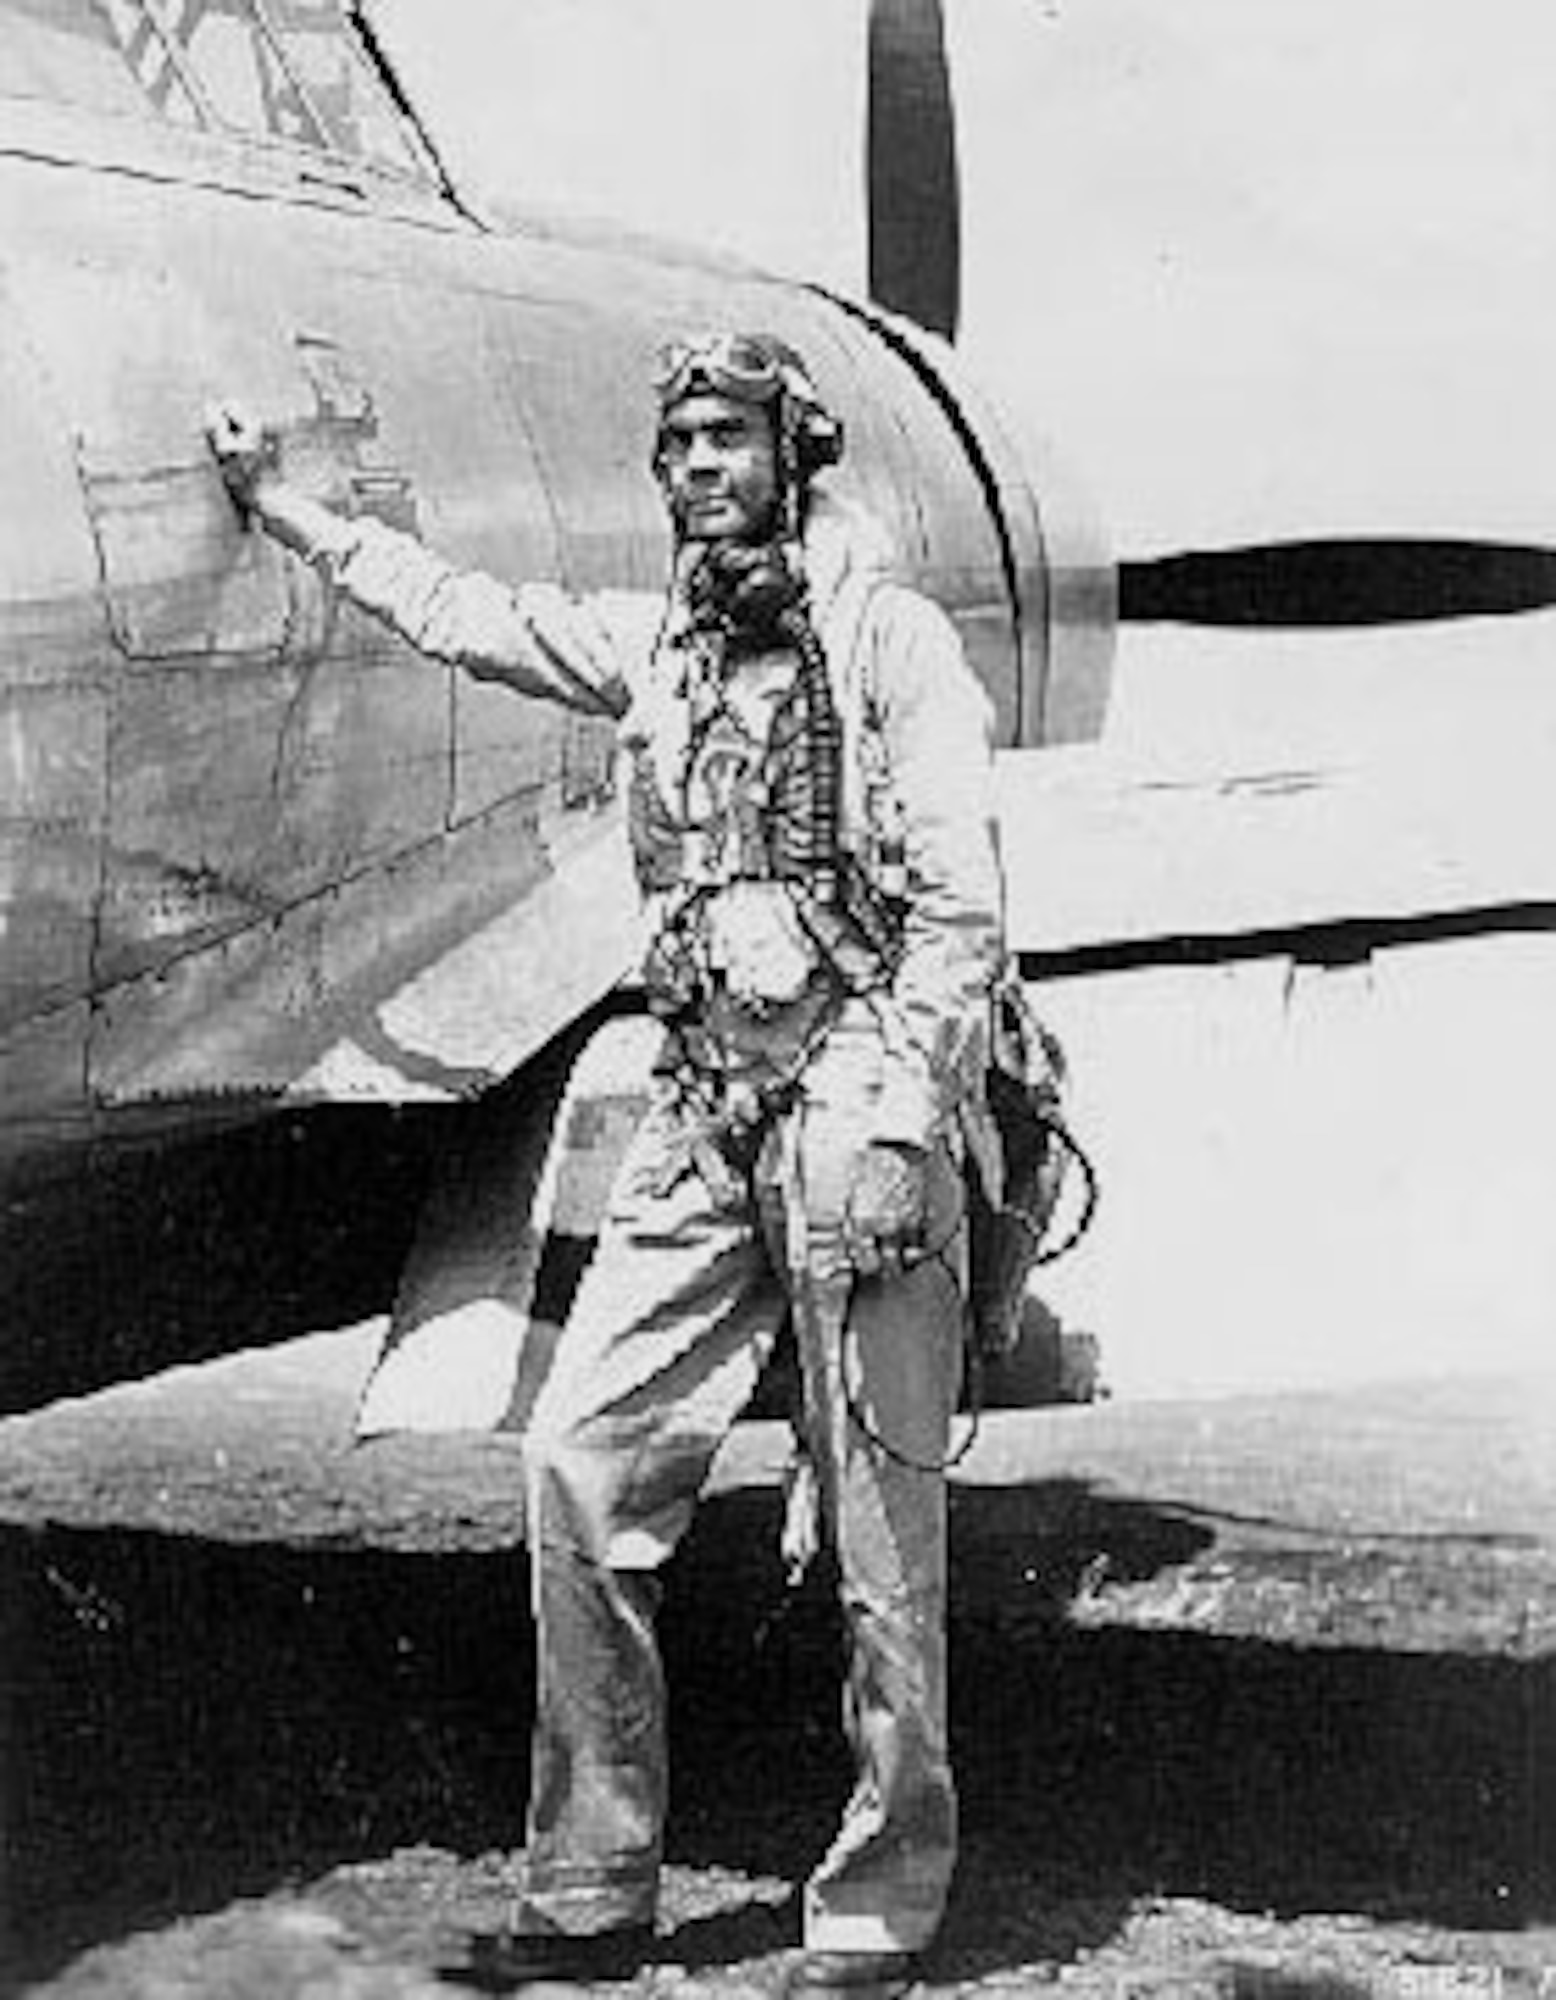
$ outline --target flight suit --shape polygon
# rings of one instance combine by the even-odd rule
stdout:
[[[742,1019],[735,977],[715,1008],[737,1065],[797,1073],[797,1086],[758,1132],[756,1158],[733,1162],[709,1144],[701,1107],[669,1068],[621,1167],[598,1244],[524,1439],[526,1499],[537,1633],[538,1691],[524,1896],[514,1927],[587,1932],[653,1918],[666,1805],[665,1698],[653,1625],[658,1571],[686,1528],[715,1450],[751,1393],[783,1318],[792,1319],[802,1369],[803,1430],[836,1554],[850,1650],[843,1716],[857,1777],[840,1832],[806,1888],[805,1935],[811,1949],[917,1951],[936,1931],[953,1867],[957,1817],[946,1735],[946,1512],[942,1462],[958,1385],[963,1304],[958,1115],[982,1082],[989,986],[1001,957],[1001,887],[992,829],[988,704],[943,613],[889,576],[889,553],[866,516],[817,492],[804,535],[805,577],[844,736],[842,842],[868,861],[883,815],[902,858],[905,917],[900,962],[876,990],[824,993],[820,974]],[[428,653],[519,689],[617,718],[635,778],[657,784],[658,836],[687,754],[686,683],[663,600],[623,592],[574,597],[549,584],[510,587],[452,569],[413,540],[370,522],[333,522],[306,547],[338,585]],[[857,1278],[843,1239],[850,1178],[860,1153],[885,1142],[927,1158],[926,1255],[903,1272]],[[660,895],[649,864],[656,816],[633,815],[651,914]],[[768,927],[757,955],[769,964],[783,936]]]

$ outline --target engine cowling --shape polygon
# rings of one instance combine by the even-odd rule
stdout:
[[[1020,413],[995,405],[950,344],[904,318],[849,302],[850,313],[867,321],[879,338],[910,366],[955,431],[977,477],[998,543],[1012,617],[1015,664],[1014,697],[996,703],[1002,709],[1002,740],[1025,747],[1095,740],[1104,726],[1112,677],[1118,606],[1117,570],[1098,511],[1054,447]]]

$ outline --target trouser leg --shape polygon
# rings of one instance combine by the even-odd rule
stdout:
[[[857,1779],[837,1838],[807,1886],[804,1933],[811,1949],[916,1951],[928,1944],[940,1921],[956,1856],[956,1805],[947,1738],[945,1479],[937,1469],[945,1457],[960,1368],[961,1292],[953,1258],[930,1260],[899,1277],[851,1282],[829,1223],[840,1204],[833,1159],[810,1148],[806,1159],[810,1249],[795,1312],[805,1381],[807,1427],[837,1553],[849,1655],[843,1714]],[[957,1211],[951,1163],[936,1157],[935,1241],[955,1231]]]
[[[781,1296],[744,1205],[722,1205],[692,1173],[666,1195],[653,1190],[663,1139],[650,1127],[624,1165],[621,1187],[525,1438],[526,1494],[537,1644],[537,1706],[527,1833],[526,1888],[516,1924],[584,1932],[653,1918],[666,1798],[665,1697],[653,1619],[659,1566],[683,1534],[715,1450],[753,1389],[782,1311]]]

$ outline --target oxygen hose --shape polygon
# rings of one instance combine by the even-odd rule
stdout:
[[[982,1393],[986,1358],[979,1343],[972,1336],[972,1316],[963,1308],[963,1345],[967,1366],[969,1426],[963,1438],[943,1459],[921,1461],[893,1444],[874,1427],[859,1406],[854,1390],[845,1388],[849,1417],[867,1441],[895,1464],[928,1475],[943,1475],[965,1460],[979,1436],[983,1411]],[[1092,1225],[1100,1197],[1100,1181],[1094,1161],[1057,1113],[1047,1109],[1040,1115],[1051,1139],[1063,1149],[1082,1176],[1084,1191],[1076,1220],[1058,1244],[1038,1249],[1032,1265],[1048,1265],[1074,1250]],[[965,1204],[953,1227],[941,1243],[922,1252],[915,1262],[944,1261],[965,1215]],[[1018,1207],[1006,1207],[1001,1210],[1040,1240],[1051,1217],[1039,1220]]]
[[[841,822],[842,731],[823,648],[805,611],[795,607],[780,620],[782,635],[792,643],[799,661],[796,679],[802,752],[793,781],[798,794],[791,823],[787,828],[791,857],[819,903],[836,910],[841,901],[840,854]]]

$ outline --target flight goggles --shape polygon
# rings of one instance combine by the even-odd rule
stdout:
[[[701,389],[745,401],[768,402],[785,392],[803,403],[819,405],[819,399],[797,356],[773,341],[750,335],[722,333],[670,342],[661,352],[653,381],[662,407],[666,408]]]

